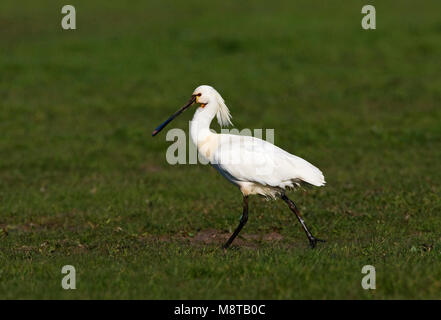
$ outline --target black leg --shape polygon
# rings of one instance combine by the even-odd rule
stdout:
[[[281,197],[288,205],[289,207],[295,214],[302,226],[307,236],[310,243],[310,245],[313,249],[315,247],[317,242],[325,242],[325,240],[322,240],[317,238],[313,236],[307,227],[300,213],[300,212],[294,202],[289,199],[284,193]]]
[[[246,223],[248,219],[248,196],[244,196],[243,199],[243,213],[238,226],[233,233],[226,243],[223,246],[224,250],[228,248],[239,233]]]

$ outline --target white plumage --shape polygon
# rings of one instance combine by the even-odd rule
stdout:
[[[223,247],[228,248],[244,226],[248,219],[248,195],[259,194],[272,199],[279,197],[287,203],[291,211],[293,211],[301,224],[309,240],[311,247],[315,247],[318,241],[325,241],[315,238],[307,227],[296,205],[285,195],[285,190],[299,186],[302,181],[317,186],[325,185],[324,176],[319,169],[300,157],[293,155],[266,141],[250,136],[226,134],[218,134],[210,130],[211,121],[216,117],[221,126],[232,125],[230,113],[223,99],[215,89],[209,86],[203,85],[195,89],[189,102],[153,131],[153,137],[157,134],[170,122],[195,102],[200,104],[195,113],[190,126],[190,135],[200,154],[227,179],[240,188],[243,195],[243,212],[238,226]]]
[[[220,95],[215,89],[209,86],[200,86],[192,93],[197,96],[197,102],[202,105],[197,109],[191,124],[191,137],[198,149],[199,153],[205,157],[221,174],[231,182],[239,187],[244,195],[258,194],[273,198],[284,193],[284,189],[296,187],[303,181],[316,186],[323,186],[325,182],[323,174],[319,169],[300,157],[293,155],[278,147],[264,140],[250,136],[226,134],[218,134],[210,130],[210,123],[216,115],[220,126],[231,124],[231,117],[228,109]]]

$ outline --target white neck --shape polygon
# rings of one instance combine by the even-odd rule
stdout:
[[[190,125],[190,135],[193,142],[197,147],[199,141],[203,141],[209,136],[215,134],[210,131],[210,125],[213,119],[216,115],[217,109],[218,111],[218,106],[216,102],[211,102],[206,104],[204,108],[199,107],[196,111]]]

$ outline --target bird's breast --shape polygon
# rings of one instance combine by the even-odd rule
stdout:
[[[213,134],[205,137],[197,141],[197,148],[200,154],[204,156],[207,160],[211,161],[213,160],[213,156],[218,147],[219,143],[219,139],[217,135]]]

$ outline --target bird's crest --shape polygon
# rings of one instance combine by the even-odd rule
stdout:
[[[216,98],[219,106],[219,110],[218,110],[216,115],[219,125],[222,127],[228,126],[233,124],[231,120],[232,117],[228,108],[226,105],[224,100],[219,93],[215,90],[214,90],[216,94]]]

